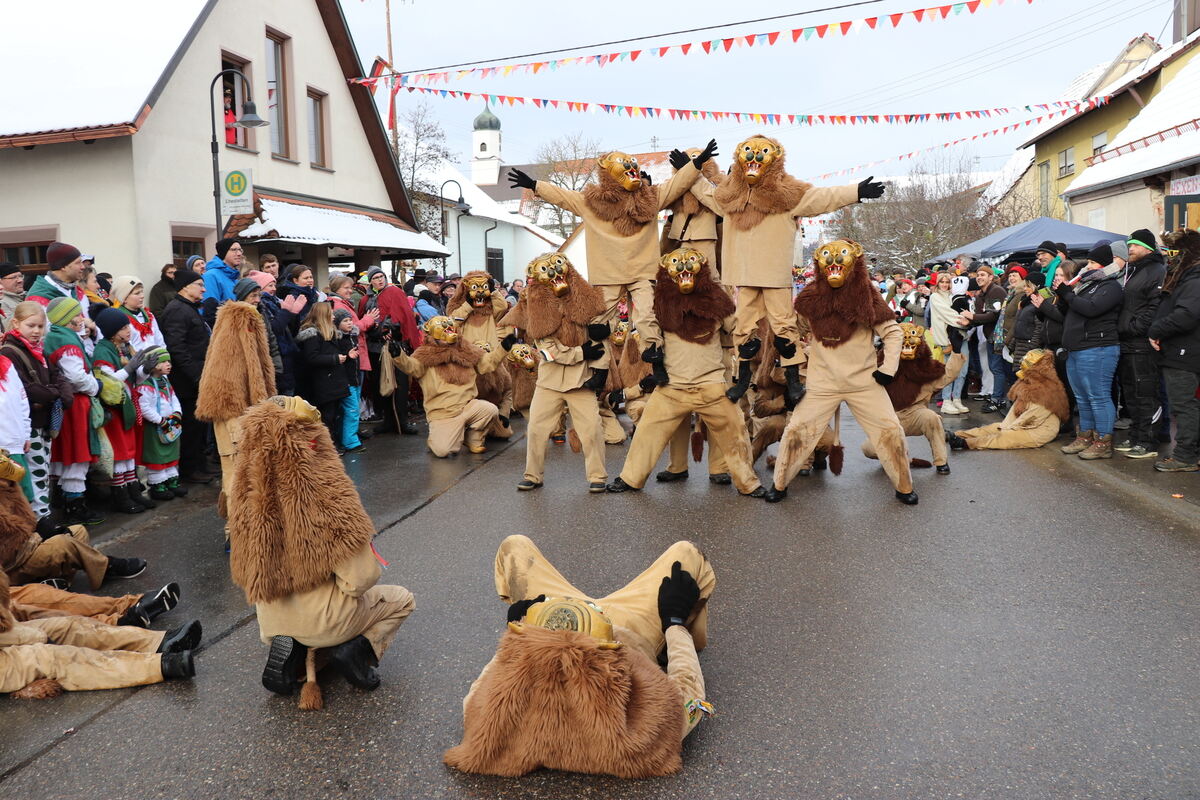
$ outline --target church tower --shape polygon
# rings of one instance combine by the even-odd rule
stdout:
[[[500,120],[491,112],[489,107],[485,105],[485,109],[475,119],[473,123],[471,171],[471,179],[474,184],[482,186],[492,186],[498,184],[501,165],[501,143]]]

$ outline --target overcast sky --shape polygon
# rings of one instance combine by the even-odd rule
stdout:
[[[743,48],[712,55],[672,53],[604,66],[577,65],[539,74],[453,80],[447,88],[466,91],[634,105],[770,113],[926,113],[1042,103],[1058,100],[1074,76],[1097,63],[1110,61],[1133,38],[1145,32],[1169,44],[1172,0],[994,0],[991,7],[923,24],[907,16],[896,29],[881,21],[877,29],[792,43],[787,34],[773,47]],[[569,47],[581,48],[552,57],[582,55],[781,30],[912,10],[922,4],[914,0],[884,0],[851,8],[592,49],[589,44],[838,5],[845,0],[806,0],[797,4],[764,0],[750,4],[695,0],[683,3],[607,0],[603,3],[473,0],[392,0],[394,64],[402,72]],[[719,141],[723,166],[739,140],[763,128],[734,122],[652,120],[509,106],[493,109],[502,122],[504,162],[514,164],[532,161],[541,142],[581,129],[607,149],[648,151],[657,136],[658,149],[698,146],[712,136]],[[904,126],[818,127],[767,126],[787,148],[789,172],[804,178],[968,136],[1026,117],[1021,116]],[[385,0],[342,0],[364,63],[386,52]],[[483,102],[433,97],[426,99],[446,130],[460,169],[469,158],[472,121]],[[955,148],[981,171],[998,170],[1021,140],[1013,135]],[[877,176],[906,173],[907,161],[872,168]],[[421,101],[420,93],[401,92],[396,99],[400,112]],[[386,114],[386,91],[376,94]]]

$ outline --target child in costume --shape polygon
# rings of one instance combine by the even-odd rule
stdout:
[[[495,558],[495,585],[501,600],[510,604],[507,629],[494,656],[475,681],[463,702],[464,734],[461,744],[445,752],[444,763],[464,772],[517,776],[542,768],[639,778],[670,774],[682,769],[681,742],[712,709],[705,699],[705,687],[697,652],[707,644],[707,603],[717,583],[710,563],[693,543],[678,541],[633,581],[604,598],[593,599],[572,585],[526,536],[515,535],[502,541]],[[654,661],[665,648],[668,661],[665,673]]]
[[[179,438],[182,430],[182,412],[181,405],[170,384],[171,361],[168,351],[162,350],[158,356],[158,362],[151,367],[149,375],[139,381],[136,387],[136,399],[143,423],[140,463],[146,471],[151,499],[161,502],[185,495],[187,491],[179,485],[178,465],[180,450]]]
[[[946,439],[952,449],[1019,449],[1040,447],[1056,438],[1062,424],[1071,418],[1066,391],[1057,373],[1053,354],[1046,350],[1036,349],[1028,352],[1020,363],[1016,382],[1007,394],[1011,404],[1004,421],[980,427],[946,433]]]
[[[167,347],[155,316],[145,306],[145,291],[142,282],[133,275],[124,275],[114,278],[109,296],[116,304],[115,308],[129,317],[131,327],[129,343],[134,352],[139,352],[149,346]]]

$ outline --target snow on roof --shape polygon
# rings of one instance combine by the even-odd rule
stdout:
[[[470,207],[470,215],[495,220],[522,228],[542,239],[557,249],[565,240],[551,232],[535,225],[522,215],[510,211],[491,197],[481,188],[470,182],[468,178],[451,164],[445,163],[439,167],[421,175],[421,178],[438,187],[444,187],[442,197],[453,202],[458,200],[458,188],[453,184],[446,184],[446,181],[456,181],[461,187],[463,199]]]
[[[3,77],[4,110],[0,112],[0,137],[112,125],[135,122],[159,80],[204,7],[206,0],[115,0],[55,0],[51,2],[6,2],[3,22],[10,33],[0,51],[0,73]]]
[[[268,237],[315,244],[387,249],[413,252],[439,256],[452,254],[449,250],[426,234],[413,231],[365,214],[292,202],[263,196],[260,200],[263,213],[263,221],[256,221],[241,232],[240,236],[247,238]]]
[[[1142,142],[1148,137],[1200,118],[1200,55],[1190,61],[1140,112],[1105,149],[1111,151],[1132,143],[1145,145],[1093,164],[1081,172],[1063,193],[1069,196],[1104,185],[1112,184],[1162,170],[1185,161],[1200,161],[1200,133],[1196,129],[1154,142]]]
[[[996,174],[991,183],[983,193],[981,199],[989,207],[993,206],[1001,200],[1017,183],[1033,163],[1036,156],[1035,148],[1031,145],[1017,149]]]
[[[1063,100],[1076,101],[1087,99],[1088,93],[1110,68],[1111,60],[1093,66],[1076,76],[1064,91],[1059,95]],[[1061,123],[1067,117],[1057,115],[1052,118],[1030,126],[1030,133],[1026,136],[1025,145],[1031,144]]]

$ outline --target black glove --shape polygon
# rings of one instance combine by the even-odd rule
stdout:
[[[510,605],[507,614],[507,622],[519,622],[525,615],[531,605],[539,602],[543,602],[547,599],[545,593],[534,598],[522,600],[514,603]]]
[[[663,361],[664,357],[663,351],[656,345],[652,345],[644,350],[641,357],[644,362],[653,364],[654,363]]]
[[[652,177],[648,173],[643,170],[639,174],[643,181],[649,186],[653,185]]]
[[[858,196],[859,200],[868,199],[874,199],[884,196],[885,185],[881,182],[873,182],[873,176],[869,176],[858,184]]]
[[[761,340],[755,338],[751,338],[737,347],[739,360],[751,360],[759,351],[761,347]]]
[[[778,335],[774,337],[774,344],[777,351],[781,357],[789,359],[794,357],[796,352],[796,344]]]
[[[587,341],[582,346],[583,359],[586,361],[593,361],[602,357],[605,352],[605,348],[603,344],[595,341]]]
[[[681,562],[677,561],[672,564],[671,575],[663,578],[659,588],[658,599],[658,610],[664,631],[673,625],[683,625],[700,599],[700,590],[693,576],[682,568]]]
[[[489,277],[488,282],[489,292],[495,292],[497,287],[496,282],[494,277]]]
[[[894,375],[888,375],[876,369],[872,374],[872,376],[877,383],[885,387],[894,381]]]
[[[535,190],[536,185],[536,181],[526,173],[518,169],[513,168],[509,170],[508,178],[512,187],[533,190]]]
[[[677,170],[682,168],[690,160],[686,153],[678,149],[673,149],[669,155],[669,161],[672,167]]]
[[[952,353],[960,353],[964,340],[964,334],[958,329],[951,326],[947,326],[947,332]]]
[[[390,354],[394,357],[399,355],[403,350],[402,343],[396,339],[391,339],[388,343],[388,347]]]
[[[692,160],[698,170],[709,160],[714,156],[718,154],[716,139],[711,139],[704,150]]]
[[[510,333],[500,341],[501,346],[506,352],[511,350],[513,346],[518,342],[517,337],[515,333]]]
[[[639,386],[643,393],[647,394],[654,390],[658,385],[656,380],[653,375],[648,375],[639,380]]]
[[[901,308],[907,310],[910,304],[910,300],[907,298],[903,298],[905,299],[900,300],[899,304]]]
[[[64,525],[55,523],[50,515],[39,518],[35,529],[39,536],[44,540],[60,534],[70,534],[70,530]]]
[[[623,389],[618,389],[609,393],[608,397],[608,401],[610,408],[614,409],[619,405],[624,402],[625,398]]]
[[[611,326],[607,323],[591,323],[587,326],[588,338],[594,341],[601,342],[608,338],[611,334]]]

